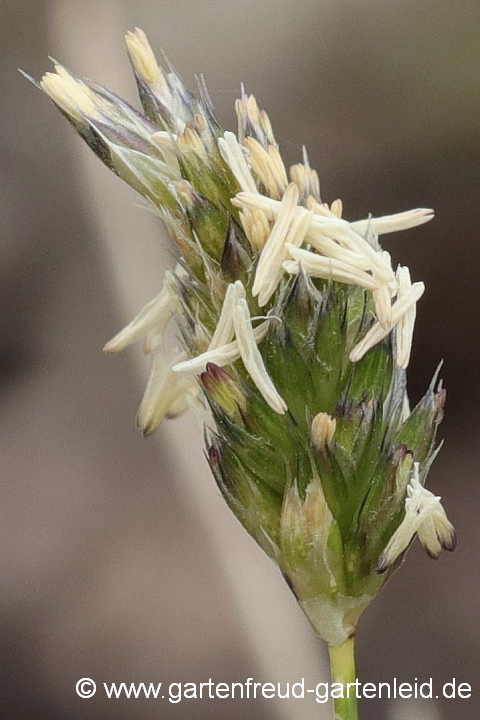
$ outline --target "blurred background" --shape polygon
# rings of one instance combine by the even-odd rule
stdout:
[[[472,699],[427,702],[365,700],[362,717],[385,720],[472,720],[478,716],[480,649],[479,596],[479,422],[480,26],[479,0],[203,0],[135,0],[1,0],[0,269],[1,516],[0,525],[0,692],[9,720],[144,718],[248,718],[255,720],[330,718],[330,707],[307,700],[201,701],[107,700],[101,691],[89,701],[76,697],[75,682],[83,676],[102,682],[258,681],[295,682],[304,676],[310,687],[328,679],[325,647],[316,641],[278,573],[228,512],[203,461],[201,431],[191,417],[168,422],[148,441],[136,432],[134,419],[148,368],[138,348],[114,358],[102,355],[101,346],[157,292],[171,257],[160,223],[141,208],[133,193],[99,163],[48,101],[15,71],[18,66],[38,78],[49,68],[48,54],[136,103],[135,88],[123,47],[123,33],[137,25],[145,29],[155,50],[164,49],[188,84],[194,85],[194,73],[204,72],[221,122],[227,129],[237,128],[233,105],[242,80],[270,115],[286,164],[299,161],[302,142],[319,172],[325,201],[341,197],[349,220],[418,207],[435,207],[436,220],[422,228],[386,238],[385,247],[428,286],[419,308],[409,380],[412,400],[419,400],[440,358],[449,401],[440,434],[447,442],[430,476],[430,488],[440,495],[460,537],[458,550],[434,563],[418,548],[365,614],[358,635],[359,678],[364,682],[429,680],[439,687],[453,678],[473,685]]]

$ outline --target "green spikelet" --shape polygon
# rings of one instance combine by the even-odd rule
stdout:
[[[208,461],[223,497],[240,522],[280,569],[313,627],[332,646],[343,645],[354,633],[359,616],[399,564],[415,533],[432,556],[455,545],[454,532],[438,500],[423,485],[436,452],[436,431],[442,416],[446,393],[435,377],[428,391],[411,413],[408,408],[405,368],[409,357],[416,303],[423,291],[423,283],[411,283],[407,267],[392,271],[390,257],[378,244],[378,234],[413,227],[430,219],[431,211],[420,210],[350,223],[341,218],[341,203],[322,204],[318,179],[304,151],[303,162],[290,168],[290,183],[267,115],[243,89],[237,104],[239,139],[219,127],[202,78],[198,99],[188,91],[174,69],[165,73],[157,64],[144,33],[137,30],[126,37],[145,117],[104,88],[75,77],[59,65],[41,81],[41,86],[103,162],[157,208],[178,250],[178,264],[159,296],[105,347],[112,353],[139,339],[152,359],[152,373],[139,415],[140,428],[149,433],[163,420],[193,407],[209,415],[205,431]],[[183,344],[178,354],[169,359],[162,335],[171,318],[176,321]]]

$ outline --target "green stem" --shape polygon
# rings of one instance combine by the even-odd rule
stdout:
[[[334,697],[335,720],[358,720],[357,709],[357,688],[354,684],[348,687],[348,683],[356,683],[355,648],[355,637],[347,639],[343,644],[336,646],[329,646],[329,651],[332,683],[339,683],[343,685],[343,691],[341,693],[338,685],[332,686],[332,693]],[[335,697],[335,695],[341,695],[344,697]]]

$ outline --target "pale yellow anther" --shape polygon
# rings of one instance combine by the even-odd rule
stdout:
[[[299,495],[297,486],[293,485],[285,494],[282,509],[281,523],[282,539],[285,542],[294,541],[298,538],[305,538],[307,531],[307,525],[303,505]]]
[[[336,428],[336,419],[330,416],[328,413],[320,412],[313,419],[311,427],[311,439],[313,447],[324,455],[326,455],[327,451],[331,448]]]
[[[193,152],[200,157],[207,159],[207,154],[206,149],[197,131],[187,125],[183,133],[182,133],[177,136],[177,145],[182,152],[186,153]]]
[[[425,287],[423,282],[416,282],[407,289],[404,294],[400,294],[391,309],[391,321],[389,327],[385,328],[377,321],[370,329],[363,338],[353,349],[350,354],[350,358],[351,362],[358,362],[366,353],[370,349],[388,335],[389,331],[393,326],[397,325],[409,310],[420,298],[423,294]],[[397,363],[402,367],[407,367],[409,356],[409,351],[411,340],[410,331],[408,334],[409,342],[405,350],[405,357],[400,359],[397,355]]]
[[[286,190],[280,204],[281,208],[261,255],[256,270],[255,278],[252,289],[253,298],[258,296],[258,302],[261,307],[265,306],[276,290],[284,274],[283,262],[287,260],[289,253],[289,245],[301,246],[311,225],[313,214],[305,209],[297,206],[299,191],[295,184],[291,183]]]
[[[207,125],[205,117],[202,114],[198,113],[193,116],[190,125],[194,131],[195,130],[200,137],[207,129]]]
[[[193,207],[194,201],[194,189],[190,182],[184,180],[180,180],[175,183],[175,189],[177,194],[184,204],[189,208]]]
[[[342,217],[343,209],[343,205],[342,200],[338,199],[337,199],[331,203],[330,210],[332,214],[336,217],[340,218]]]
[[[401,368],[406,368],[409,363],[412,346],[413,335],[416,316],[416,304],[413,303],[397,324],[396,331],[396,357],[397,363]],[[399,265],[397,271],[398,299],[401,299],[409,291],[412,286],[409,269]]]
[[[249,116],[256,122],[260,122],[260,115],[259,111],[258,104],[254,95],[250,95],[247,100],[247,108]]]
[[[342,201],[338,199],[332,202],[330,206],[326,203],[320,203],[316,201],[314,197],[310,195],[307,200],[307,207],[313,211],[317,215],[322,217],[341,218],[343,210],[343,206]]]
[[[244,91],[242,85],[242,98],[235,100],[235,108],[238,119],[239,139],[242,142],[244,138],[245,131],[252,128],[259,138],[264,139],[266,143],[274,145],[275,141],[270,120],[265,110],[260,110],[254,95],[247,96]]]
[[[288,184],[288,181],[282,159],[274,146],[269,146],[268,152],[255,138],[249,137],[244,139],[244,146],[248,149],[250,156],[250,162],[252,169],[261,181],[270,196],[275,199],[281,199]]]
[[[60,66],[55,66],[55,72],[49,72],[44,75],[40,83],[42,88],[56,104],[69,116],[80,122],[85,122],[84,115],[95,118],[100,116],[97,105],[95,93],[80,81],[71,76],[65,69]]]
[[[168,133],[165,131],[159,131],[151,135],[151,139],[160,150],[167,164],[179,172],[178,160],[174,145],[177,135]]]
[[[347,262],[330,257],[326,257],[292,245],[286,245],[287,249],[290,255],[291,259],[283,262],[283,268],[289,273],[294,274],[298,274],[300,270],[300,264],[305,272],[312,277],[317,277],[342,283],[360,286],[372,291],[377,289],[377,284],[374,278],[369,274],[347,261]]]
[[[389,330],[391,328],[392,316],[392,311],[391,294],[389,286],[386,282],[381,282],[376,290],[374,290],[372,294],[376,313],[378,320],[382,328]]]
[[[416,533],[421,543],[431,557],[437,558],[442,550],[454,551],[456,544],[455,530],[447,517],[440,498],[422,486],[419,477],[419,464],[415,462],[413,476],[407,488],[407,497],[405,501],[405,514],[404,518],[390,539],[378,562],[377,571],[381,573],[388,569],[407,548]]]
[[[258,207],[252,210],[247,210],[239,215],[247,237],[254,250],[260,252],[266,243],[270,233],[270,225],[266,213]]]
[[[244,366],[261,394],[270,407],[277,413],[283,415],[288,409],[287,405],[277,390],[265,366],[264,361],[257,345],[257,340],[252,326],[249,308],[246,299],[240,298],[233,313],[233,319],[235,335],[239,350]]]
[[[313,202],[316,202],[315,198],[320,198],[320,187],[319,178],[317,172],[308,166],[298,163],[290,167],[290,176],[292,181],[298,186],[301,196],[306,199],[311,197]]]
[[[277,182],[280,186],[286,187],[288,184],[288,179],[285,167],[283,161],[279,152],[275,145],[269,145],[268,150],[268,156],[269,154],[272,170],[272,171]]]
[[[139,28],[135,28],[135,30],[127,32],[125,39],[126,44],[129,55],[135,70],[143,81],[149,85],[166,85],[166,80],[163,72],[158,65],[154,54],[144,31]]]
[[[325,547],[328,541],[328,533],[332,519],[332,515],[325,498],[321,482],[313,480],[307,488],[305,497],[304,510],[309,536],[309,541],[317,545],[319,540],[324,540]]]
[[[261,134],[263,129],[261,125],[259,109],[255,97],[252,95],[248,96],[245,94],[242,85],[242,97],[235,101],[235,109],[238,120],[238,137],[241,142],[244,138],[244,133],[247,128],[253,127],[258,134]]]
[[[219,319],[214,333],[209,344],[208,350],[215,350],[231,342],[234,337],[233,313],[239,300],[246,297],[245,289],[241,281],[237,281],[228,285],[225,295]]]
[[[218,146],[222,157],[233,173],[237,181],[244,192],[258,194],[255,182],[253,178],[240,145],[234,133],[226,131],[223,137],[218,139]]]
[[[287,560],[295,566],[298,559],[304,559],[304,553],[309,551],[315,554],[316,562],[322,562],[330,578],[330,586],[333,590],[337,584],[335,576],[332,572],[329,563],[328,540],[333,520],[333,516],[327,504],[321,483],[318,477],[314,477],[308,485],[302,501],[297,485],[293,484],[285,493],[280,524],[282,549]]]
[[[152,363],[150,375],[147,384],[137,415],[137,424],[145,435],[151,434],[159,425],[164,418],[172,418],[184,413],[191,407],[200,391],[199,385],[192,377],[179,375],[172,370],[172,365],[185,357],[185,353],[177,354],[170,361],[165,355],[162,341],[155,346],[152,351]]]
[[[273,145],[275,144],[275,140],[271,123],[268,115],[266,111],[262,110],[260,113],[260,123],[269,143]]]
[[[160,293],[142,309],[136,317],[112,339],[103,347],[104,352],[111,353],[119,352],[129,345],[139,340],[143,340],[145,353],[150,355],[154,343],[163,339],[166,328],[180,306],[176,293],[175,276],[180,276],[183,271],[181,267],[177,266],[176,272],[166,271],[164,285]]]

